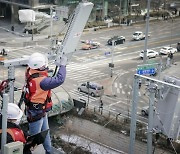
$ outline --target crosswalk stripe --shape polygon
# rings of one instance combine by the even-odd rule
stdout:
[[[88,95],[84,93],[78,91],[74,89],[72,90],[70,90],[69,93],[78,97],[78,98],[82,98],[87,101],[88,101]],[[100,98],[92,97],[90,94],[89,96],[89,101],[96,101]]]

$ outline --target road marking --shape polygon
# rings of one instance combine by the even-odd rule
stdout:
[[[127,49],[127,47],[115,47],[115,49],[122,50]]]
[[[110,107],[117,104],[122,103],[124,102],[120,101],[117,101],[119,102],[112,103],[109,105],[108,106]]]
[[[122,89],[122,84],[120,82],[119,85],[120,89]]]
[[[88,100],[88,94],[82,93],[84,92],[79,92],[78,90],[74,89],[72,90],[70,90],[69,93],[79,98],[82,98],[86,100],[87,102]],[[89,101],[95,101],[99,100],[99,98],[91,97],[93,96],[89,95]]]
[[[103,40],[107,40],[111,37],[109,36],[107,36],[105,37],[98,37]]]
[[[117,88],[117,82],[114,83],[115,88]]]

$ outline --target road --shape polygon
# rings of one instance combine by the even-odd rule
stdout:
[[[71,95],[74,98],[79,98],[83,99],[87,101],[88,99],[86,94],[80,93],[77,91],[77,87],[80,83],[90,81],[94,81],[105,85],[107,84],[102,82],[104,81],[113,79],[110,76],[110,70],[108,65],[112,60],[112,47],[107,45],[106,43],[109,38],[115,35],[121,35],[125,36],[126,40],[124,44],[115,46],[113,53],[113,60],[115,67],[113,71],[113,75],[116,79],[112,86],[113,95],[117,97],[109,97],[109,95],[104,95],[102,98],[104,105],[104,109],[110,109],[118,113],[123,113],[127,114],[131,109],[132,88],[133,76],[136,72],[137,65],[142,64],[143,60],[139,58],[139,52],[144,49],[144,41],[132,41],[132,34],[136,31],[141,31],[145,32],[145,23],[137,24],[131,26],[125,26],[117,27],[109,29],[104,29],[96,31],[92,31],[84,32],[80,40],[91,40],[100,42],[101,44],[100,48],[91,50],[81,50],[82,43],[78,44],[77,50],[74,54],[71,60],[67,66],[67,78],[63,86]],[[176,19],[172,22],[171,20],[165,21],[156,21],[150,22],[149,31],[150,36],[148,39],[148,49],[159,51],[161,47],[168,45],[175,47],[180,40],[180,35],[179,31],[180,27],[180,19]],[[50,43],[48,39],[44,39],[44,37],[38,36],[34,36],[35,40],[36,38],[40,39],[32,46],[23,47],[24,42],[31,44],[31,37],[22,37],[12,34],[6,32],[3,39],[0,40],[0,48],[4,47],[10,51],[6,59],[10,59],[20,57],[24,55],[29,55],[34,52],[48,53],[49,49],[49,45]],[[16,78],[15,85],[18,87],[22,87],[24,78],[24,73],[25,67],[21,66],[16,69]],[[95,98],[90,96],[89,104],[99,106],[99,99],[101,98],[95,97]],[[148,103],[146,98],[143,96],[139,104],[138,109],[140,115],[140,109]],[[7,70],[2,68],[1,66],[0,74],[1,73],[0,79],[7,79]],[[180,53],[176,53],[174,56],[175,61],[180,61]],[[159,63],[160,57],[150,59]],[[162,56],[163,63],[165,64],[167,56]],[[143,95],[143,91],[140,91],[139,94],[141,97]],[[105,55],[106,52],[111,52],[111,55]],[[50,64],[50,68],[54,68],[54,64]],[[10,46],[7,42],[10,41]],[[56,89],[55,92],[59,92]]]

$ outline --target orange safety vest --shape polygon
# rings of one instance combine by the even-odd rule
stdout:
[[[26,82],[27,80],[26,89],[25,102],[26,106],[26,110],[28,114],[27,118],[28,122],[34,122],[41,119],[41,118],[45,116],[45,112],[47,112],[51,110],[52,108],[51,91],[51,90],[44,91],[40,86],[40,82],[45,78],[49,76],[48,75],[47,71],[40,71],[28,68],[26,74]]]
[[[18,128],[9,128],[8,127],[7,132],[12,138],[15,143],[15,141],[19,141],[25,143],[26,143],[26,140],[24,134],[22,130]],[[0,130],[0,133],[2,133],[2,130]]]
[[[33,106],[40,104],[46,112],[50,110],[52,108],[51,91],[52,90],[48,90],[46,91],[42,89],[41,90],[40,83],[44,78],[48,77],[48,75],[47,71],[40,71],[28,68],[26,74],[27,85],[26,86],[27,90],[26,91],[26,97],[25,95],[26,100],[25,102],[27,106],[32,106],[32,104],[34,104]],[[26,103],[27,102],[29,103]]]
[[[45,90],[41,89],[40,84],[41,81],[48,76],[48,75],[47,71],[40,71],[31,69],[30,68],[28,72],[27,70],[27,74],[26,76],[27,82],[28,82],[30,83],[26,83],[29,85],[28,88],[29,93],[27,94],[30,96],[27,96],[30,102],[38,103],[43,104],[44,104],[48,96],[50,99],[51,95],[51,90],[43,91]],[[35,77],[31,79],[28,81],[28,78],[32,76],[34,74],[38,74],[38,77]]]

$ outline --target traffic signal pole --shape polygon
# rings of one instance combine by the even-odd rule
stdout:
[[[115,40],[112,40],[112,44],[111,53],[111,63],[109,63],[110,73],[111,78],[113,75],[114,62],[113,64],[114,60],[114,52]]]
[[[131,116],[130,132],[130,139],[129,150],[129,154],[134,154],[135,136],[136,138],[136,128],[137,112],[137,106],[139,98],[138,94],[139,78],[138,76],[134,76],[133,91],[132,107]]]
[[[153,131],[153,122],[154,106],[154,101],[155,97],[156,87],[152,82],[150,85],[149,92],[150,92],[149,101],[149,109],[148,120],[148,124],[147,139],[147,154],[152,154],[152,143],[153,139],[152,141]]]

